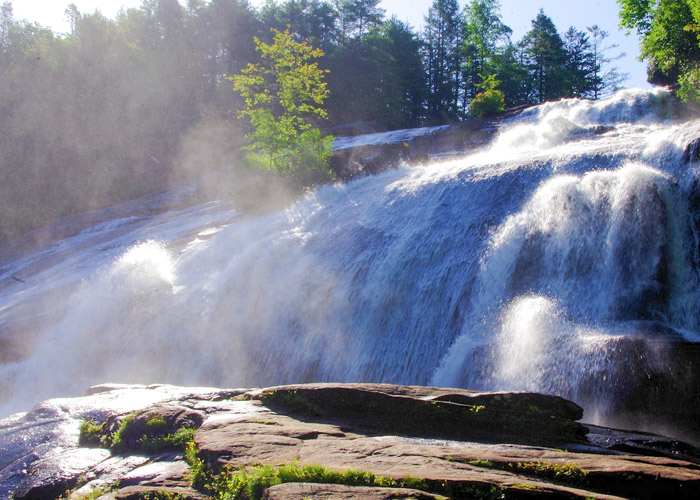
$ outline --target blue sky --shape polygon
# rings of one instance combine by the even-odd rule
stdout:
[[[626,57],[615,62],[619,69],[630,74],[630,79],[623,85],[631,87],[640,87],[647,88],[645,64],[637,60],[639,54],[638,40],[635,35],[626,36],[618,27],[618,9],[616,0],[501,0],[503,21],[513,29],[513,40],[517,41],[531,28],[531,21],[537,14],[540,8],[552,19],[560,33],[564,33],[572,25],[581,30],[596,24],[610,33],[609,44],[618,44],[619,48],[609,51],[608,55],[616,55],[622,52],[627,53]],[[64,18],[65,7],[73,1],[83,13],[93,12],[98,7],[107,17],[114,17],[121,6],[138,7],[142,0],[12,0],[16,19],[26,19],[51,27],[56,31],[62,32],[67,31],[68,26]],[[388,15],[394,14],[401,20],[406,21],[416,28],[420,29],[425,15],[433,0],[383,0],[380,5],[386,10]],[[264,0],[252,0],[251,4],[260,5]],[[465,4],[467,0],[459,0],[460,6]]]

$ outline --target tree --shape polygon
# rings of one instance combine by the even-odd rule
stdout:
[[[333,136],[322,137],[319,129],[313,125],[315,121],[327,118],[327,113],[322,106],[328,94],[324,77],[325,71],[319,68],[317,63],[311,61],[324,55],[320,49],[314,49],[305,42],[295,42],[289,30],[282,32],[273,29],[274,39],[272,44],[266,44],[256,38],[256,49],[261,53],[262,64],[249,64],[240,74],[233,77],[234,89],[244,98],[245,106],[238,116],[250,119],[253,130],[247,137],[252,143],[244,148],[251,152],[246,156],[254,165],[289,177],[302,186],[313,184],[327,179],[330,175],[328,168],[328,156],[332,146]]]
[[[377,6],[381,0],[332,0],[338,14],[340,38],[341,43],[345,44],[349,38],[356,36],[361,39],[370,32],[371,28],[377,27],[381,24],[385,11]]]
[[[0,48],[3,49],[10,43],[10,33],[13,23],[13,10],[11,2],[7,1],[0,6]]]
[[[641,38],[641,57],[648,61],[649,82],[659,84],[680,84],[679,97],[700,103],[700,92],[696,84],[700,81],[700,24],[700,1],[696,0],[618,0],[621,9],[619,14],[621,26],[631,29],[635,29]]]
[[[470,110],[470,115],[480,119],[497,115],[503,112],[505,108],[505,98],[503,93],[497,89],[501,82],[496,79],[496,75],[492,74],[487,77],[481,75],[482,83],[476,85],[482,92],[478,93],[475,98],[471,101]]]
[[[565,65],[566,55],[564,44],[551,19],[541,10],[532,23],[532,28],[525,36],[522,41],[526,59],[525,63],[530,73],[534,85],[532,89],[531,99],[537,103],[558,99],[566,95]]]
[[[501,21],[500,12],[500,3],[496,0],[473,0],[464,7],[464,35],[463,52],[464,56],[463,73],[463,80],[465,88],[464,97],[471,99],[475,97],[479,90],[478,86],[481,82],[480,74],[487,75],[494,71],[493,61],[497,54],[499,43],[508,44],[512,30]]]
[[[74,36],[77,34],[77,26],[81,18],[81,14],[77,7],[75,3],[71,3],[64,11],[64,17],[68,20],[70,27],[70,34]]]
[[[418,126],[425,115],[425,103],[427,96],[427,89],[423,64],[420,52],[421,42],[409,25],[400,21],[395,16],[381,26],[381,33],[391,41],[391,51],[394,61],[391,72],[396,83],[396,91],[399,96],[398,100],[399,104],[399,122],[395,125],[400,128],[405,128]]]
[[[600,29],[596,24],[591,27],[586,27],[591,36],[592,76],[592,84],[593,98],[598,99],[599,97],[611,94],[619,89],[619,84],[627,78],[628,74],[619,73],[615,67],[603,71],[603,66],[608,64],[612,61],[625,56],[625,52],[611,58],[605,55],[607,51],[618,47],[618,45],[603,46],[604,40],[609,36],[608,32]]]
[[[572,25],[565,34],[563,38],[565,46],[566,57],[565,64],[567,76],[566,84],[567,88],[566,92],[569,97],[573,97],[586,98],[594,96],[594,85],[595,75],[599,72],[600,66],[597,62],[588,36],[585,32],[577,30]]]
[[[424,37],[429,94],[428,105],[428,111],[433,121],[443,122],[457,116],[458,112],[460,79],[461,25],[457,0],[434,0],[425,19]]]
[[[493,64],[495,73],[501,81],[500,88],[504,94],[507,107],[511,107],[526,104],[530,102],[529,97],[530,92],[529,75],[527,70],[523,63],[524,59],[523,49],[520,44],[509,43],[493,57]]]

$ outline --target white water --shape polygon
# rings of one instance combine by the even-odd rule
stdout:
[[[93,227],[38,252],[3,262],[0,286],[0,330],[5,349],[12,353],[0,368],[3,399],[0,416],[49,397],[75,395],[101,382],[242,386],[311,381],[368,381],[469,386],[478,389],[522,389],[547,391],[583,400],[595,412],[619,395],[611,384],[599,383],[582,394],[581,381],[606,380],[618,359],[605,354],[612,339],[639,334],[639,321],[653,321],[696,342],[700,324],[696,239],[688,198],[698,171],[680,161],[684,146],[700,134],[700,122],[676,123],[669,119],[668,94],[658,91],[625,91],[608,100],[595,103],[574,100],[539,106],[510,123],[488,149],[462,158],[392,171],[344,184],[323,187],[284,211],[254,219],[234,218],[232,211],[210,205],[169,212],[146,220],[119,219]]]

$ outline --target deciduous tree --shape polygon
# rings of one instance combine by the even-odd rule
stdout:
[[[322,50],[313,48],[305,42],[296,42],[289,30],[282,32],[275,30],[273,43],[267,45],[256,38],[257,50],[261,53],[262,63],[248,65],[240,74],[233,77],[234,89],[240,93],[246,103],[239,116],[249,118],[253,131],[247,136],[250,141],[248,158],[255,165],[278,173],[291,178],[303,187],[329,178],[328,155],[332,147],[333,136],[322,137],[320,130],[313,123],[328,116],[322,105],[328,96],[323,70],[313,61],[323,55]]]

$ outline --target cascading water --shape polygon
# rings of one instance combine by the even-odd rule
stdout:
[[[42,251],[5,262],[0,277],[0,321],[5,352],[0,369],[4,414],[49,396],[78,394],[90,385],[105,382],[254,386],[307,381],[367,381],[468,386],[477,389],[526,389],[562,394],[586,404],[588,418],[610,419],[608,404],[635,395],[624,375],[632,357],[640,371],[663,371],[664,356],[648,339],[668,338],[697,343],[699,330],[698,249],[693,200],[699,170],[682,162],[683,146],[700,135],[700,121],[675,122],[669,118],[673,102],[666,91],[623,91],[605,102],[565,101],[536,107],[505,124],[491,146],[466,156],[398,170],[322,188],[281,212],[257,218],[234,218],[231,212],[202,207],[167,213],[138,224],[123,220],[92,228]]]

